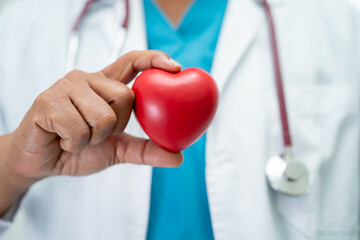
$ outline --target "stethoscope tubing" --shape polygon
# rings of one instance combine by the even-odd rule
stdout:
[[[291,134],[289,129],[289,125],[283,82],[276,32],[271,9],[268,0],[261,0],[261,2],[265,11],[269,32],[275,79],[282,131],[282,137],[284,145],[284,150],[283,154],[277,155],[271,158],[266,165],[265,171],[270,185],[274,190],[285,194],[297,196],[306,193],[309,187],[309,175],[305,166],[300,162],[293,160],[292,151],[292,143]],[[90,10],[91,6],[99,0],[88,0],[85,4],[81,12],[71,30],[66,68],[66,72],[73,70],[75,64],[80,42],[80,34],[81,24]],[[115,61],[124,45],[129,23],[130,5],[129,0],[125,0],[125,16],[117,31],[114,44],[109,59],[109,63]]]
[[[274,66],[275,78],[279,108],[283,135],[283,140],[285,148],[292,147],[291,132],[290,134],[288,116],[286,107],[286,103],[284,91],[280,60],[279,57],[279,53],[277,40],[275,27],[271,9],[267,0],[261,0],[266,14],[267,20],[269,26],[269,30],[271,43],[271,48]]]
[[[261,0],[265,11],[269,28],[272,55],[273,59],[278,102],[282,128],[282,135],[285,148],[286,149],[292,148],[291,132],[290,134],[288,116],[286,108],[286,103],[284,91],[280,60],[276,33],[271,8],[267,0]],[[79,34],[82,22],[90,10],[91,6],[99,0],[88,0],[85,4],[81,12],[73,25],[70,36],[70,40],[66,65],[66,71],[70,71],[74,68],[80,42],[80,38]],[[123,21],[117,32],[113,48],[110,55],[109,62],[115,61],[124,43],[129,23],[130,8],[130,4],[129,0],[124,0],[125,6],[125,16]]]
[[[100,0],[88,0],[85,4],[83,8],[75,22],[71,30],[68,48],[67,58],[66,62],[65,71],[66,73],[74,69],[79,48],[80,40],[80,33],[81,25],[86,16],[89,12],[94,3],[98,2]],[[125,14],[124,18],[117,31],[115,38],[114,44],[109,57],[108,63],[114,62],[117,58],[124,45],[127,32],[129,24],[130,12],[130,0],[124,0],[125,6]]]
[[[274,190],[283,194],[294,196],[300,196],[308,192],[311,184],[309,172],[305,165],[301,162],[294,160],[292,149],[292,142],[288,118],[283,82],[276,32],[272,12],[268,0],[262,0],[262,4],[265,11],[268,25],[273,62],[275,77],[275,81],[277,90],[277,94],[281,123],[284,148],[283,154],[277,155],[270,158],[265,167],[265,172],[270,185]]]

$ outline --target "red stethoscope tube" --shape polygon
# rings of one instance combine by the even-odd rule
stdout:
[[[278,100],[281,120],[282,125],[283,139],[285,147],[291,147],[292,145],[291,136],[289,128],[288,117],[286,107],[285,95],[284,93],[282,76],[278,51],[277,40],[273,17],[269,4],[267,0],[262,0],[263,5],[266,13],[267,21],[268,22],[270,35],[272,52],[274,65],[275,76],[277,91]]]
[[[87,13],[88,13],[90,8],[97,0],[88,0],[84,6],[74,25],[72,29],[72,31],[78,31],[80,27],[82,21],[85,17]]]
[[[80,27],[82,21],[90,10],[90,8],[94,3],[98,1],[99,0],[88,0],[85,4],[80,14],[76,20],[76,21],[72,29],[72,31],[78,31]],[[122,25],[123,28],[126,29],[128,28],[129,16],[129,0],[125,0],[125,16]]]
[[[81,25],[87,14],[91,11],[91,7],[100,0],[87,0],[85,4],[71,29],[70,37],[69,41],[67,57],[65,69],[65,72],[69,72],[75,68],[75,64],[79,47],[80,35],[79,30],[80,32]],[[108,62],[109,64],[115,61],[118,57],[119,53],[124,45],[125,40],[129,23],[130,7],[130,0],[124,0],[125,10],[125,15],[116,33],[113,47]]]

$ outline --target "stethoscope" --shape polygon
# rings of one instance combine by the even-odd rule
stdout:
[[[270,186],[276,191],[288,195],[297,196],[305,194],[310,187],[309,172],[304,164],[295,160],[292,151],[292,144],[285,99],[284,90],[277,44],[277,39],[271,9],[267,0],[262,0],[262,3],[265,10],[268,22],[270,35],[271,45],[274,65],[275,77],[281,121],[284,146],[284,153],[279,155],[274,156],[269,159],[266,165],[265,172]]]
[[[100,0],[87,0],[80,14],[76,20],[71,30],[67,56],[66,67],[66,73],[74,69],[77,56],[79,50],[80,32],[81,25],[83,21],[89,13],[93,4]],[[113,62],[117,59],[124,44],[129,24],[130,6],[129,0],[124,0],[125,6],[125,15],[118,29],[116,34],[114,43],[109,58],[108,62],[109,64]]]
[[[310,186],[309,173],[304,164],[294,159],[292,151],[292,145],[291,136],[289,128],[283,84],[278,51],[276,34],[271,9],[268,3],[268,0],[260,0],[263,6],[265,11],[269,27],[270,36],[274,67],[277,92],[281,121],[284,146],[285,150],[283,154],[277,155],[270,158],[265,167],[265,171],[269,185],[276,191],[288,195],[297,196],[305,194],[308,190]],[[80,36],[79,32],[82,22],[90,11],[91,6],[100,0],[88,0],[76,21],[71,31],[66,68],[67,72],[73,70],[78,52]],[[117,32],[114,44],[109,59],[109,63],[115,61],[119,54],[124,44],[129,22],[129,0],[125,0],[125,16]]]

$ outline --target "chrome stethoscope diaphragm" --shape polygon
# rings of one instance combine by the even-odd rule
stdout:
[[[306,168],[301,162],[294,160],[290,149],[287,149],[285,154],[279,155],[274,156],[270,158],[266,165],[265,171],[270,185],[273,189],[277,191],[288,195],[297,196],[305,194],[308,191],[310,183],[308,170]]]
[[[305,165],[301,162],[295,160],[292,151],[292,144],[286,108],[285,98],[281,71],[275,29],[271,9],[267,0],[262,0],[262,4],[264,8],[266,15],[269,27],[270,36],[275,75],[276,85],[281,121],[283,138],[285,149],[285,153],[271,157],[267,163],[265,169],[266,176],[270,186],[276,191],[287,195],[298,196],[305,194],[310,187],[309,172]]]

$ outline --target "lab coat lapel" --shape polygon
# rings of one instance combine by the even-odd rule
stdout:
[[[131,174],[138,176],[137,180],[133,182],[130,182],[129,187],[133,189],[131,192],[134,196],[129,196],[129,200],[126,203],[123,210],[129,214],[127,218],[134,221],[128,221],[129,233],[124,239],[134,240],[139,239],[146,239],[146,233],[149,215],[150,199],[151,188],[152,168],[147,166],[134,166],[130,167],[132,170]],[[124,47],[120,54],[121,55],[131,51],[146,50],[147,48],[146,28],[145,27],[144,14],[142,0],[130,0],[130,13],[129,26]],[[125,131],[130,134],[139,137],[146,137],[145,133],[142,131],[140,126],[136,120],[133,113]],[[129,85],[131,88],[133,81]],[[124,197],[127,197],[124,192]]]
[[[255,39],[255,37],[261,25],[266,24],[264,11],[260,0],[229,0],[220,36],[218,42],[212,69],[212,74],[215,80],[217,81],[220,92],[221,93],[232,72],[242,59],[245,57],[247,50]],[[289,0],[268,0],[271,7],[276,8],[284,6]]]
[[[250,46],[255,37],[260,25],[264,22],[264,15],[260,4],[253,0],[229,0],[220,36],[218,42],[212,69],[212,74],[215,80],[217,81],[220,92],[221,92],[225,84],[231,73],[245,55],[246,51]]]
[[[147,42],[145,20],[143,7],[142,0],[130,0],[130,9],[129,22],[129,26],[126,39],[124,48],[121,54],[122,55],[130,51],[139,50],[146,50],[147,48]]]

